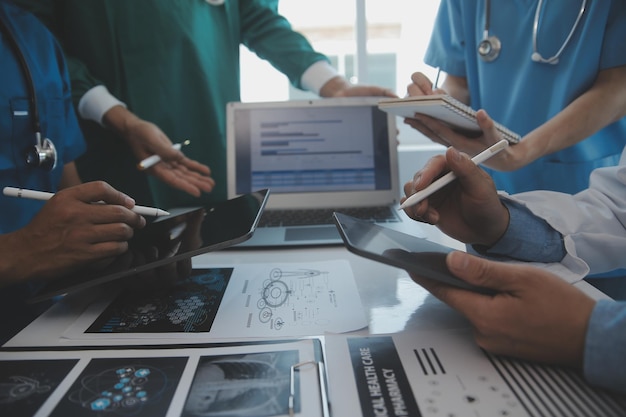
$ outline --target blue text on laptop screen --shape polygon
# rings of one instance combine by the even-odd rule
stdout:
[[[235,115],[236,145],[237,193],[243,194],[257,189],[271,188],[272,193],[279,193],[369,190],[387,190],[392,187],[389,151],[389,134],[386,114],[374,106],[356,106],[334,107],[330,106],[305,108],[298,107],[277,109],[271,108],[239,109]]]

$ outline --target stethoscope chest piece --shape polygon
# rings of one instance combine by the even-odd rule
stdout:
[[[53,143],[50,139],[46,138],[42,141],[38,133],[37,144],[30,147],[26,152],[26,161],[28,165],[42,168],[49,171],[53,170],[56,166],[57,162],[57,152]]]
[[[225,2],[225,0],[204,0],[209,4],[215,6],[220,6],[224,4]]]
[[[481,41],[478,45],[477,51],[481,59],[486,62],[491,62],[498,58],[501,50],[501,43],[499,39],[495,36],[488,36]]]

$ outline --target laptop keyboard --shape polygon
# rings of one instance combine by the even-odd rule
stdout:
[[[382,206],[381,207],[339,208],[330,209],[274,210],[265,210],[260,219],[259,227],[293,226],[334,224],[332,217],[333,212],[339,212],[361,219],[377,223],[394,222],[400,221],[398,216],[390,206]]]

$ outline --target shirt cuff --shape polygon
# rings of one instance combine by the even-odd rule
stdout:
[[[303,88],[318,95],[322,87],[331,79],[339,75],[336,69],[331,66],[326,60],[320,60],[311,65],[301,76],[301,84]]]
[[[516,202],[504,199],[502,201],[509,211],[510,217],[509,225],[503,236],[491,247],[487,248],[474,245],[473,249],[480,253],[488,255],[503,255],[513,259],[534,262],[550,263],[562,261],[566,254],[563,237],[559,232],[554,229],[543,219],[536,216],[524,206]]]
[[[598,300],[592,312],[588,325],[585,342],[584,361],[583,365],[585,378],[591,384],[626,393],[626,330],[626,303],[609,300]]]
[[[98,85],[87,91],[81,98],[78,105],[78,114],[84,119],[93,121],[103,126],[103,118],[106,112],[115,106],[120,105],[126,108],[126,104],[122,102],[112,95],[104,85]]]

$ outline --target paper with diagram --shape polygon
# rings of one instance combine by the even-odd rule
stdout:
[[[327,332],[338,333],[356,330],[367,326],[367,321],[348,260],[333,260],[324,262],[302,264],[290,263],[246,264],[196,269],[190,278],[174,287],[159,291],[148,291],[143,294],[134,292],[121,292],[92,303],[62,336],[67,339],[98,339],[107,344],[118,339],[182,338],[199,339],[275,338],[317,335]]]

